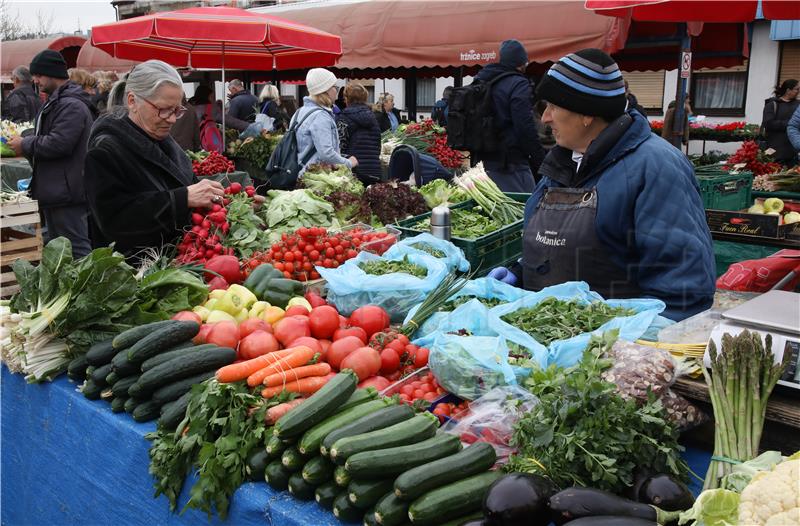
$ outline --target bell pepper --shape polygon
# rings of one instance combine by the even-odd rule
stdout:
[[[241,323],[249,318],[249,313],[247,309],[243,309],[237,313],[234,317],[237,323]]]
[[[220,300],[213,298],[208,300],[203,304],[203,308],[204,307],[210,311],[211,311],[215,310],[217,302]]]
[[[249,311],[249,317],[254,318],[261,318],[261,315],[266,308],[271,306],[268,302],[262,301],[256,301],[251,307]]]
[[[226,290],[222,289],[217,289],[210,291],[208,295],[208,299],[216,299],[218,300],[222,298],[225,294]]]
[[[298,296],[293,298],[288,302],[287,307],[297,306],[301,306],[305,308],[310,312],[312,309],[311,303],[303,297]]]
[[[285,315],[285,311],[279,307],[274,306],[270,306],[265,308],[260,317],[265,321],[271,325],[281,320]]]
[[[250,274],[244,284],[245,287],[254,293],[258,300],[267,301],[273,306],[277,306],[283,309],[287,307],[288,302],[295,296],[302,296],[304,289],[304,285],[300,282],[285,278],[283,273],[268,264],[264,263],[255,268]]]
[[[243,302],[243,308],[248,309],[255,303],[258,299],[250,290],[243,286],[238,284],[234,284],[229,287],[228,293],[232,292],[241,298]]]
[[[224,311],[220,310],[212,310],[208,316],[206,322],[210,324],[219,322],[224,321],[230,321],[236,323],[236,319],[230,314]]]
[[[204,323],[207,319],[211,311],[207,308],[201,305],[197,305],[199,306],[196,306],[191,310],[200,316]]]

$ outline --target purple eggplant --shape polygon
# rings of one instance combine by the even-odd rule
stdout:
[[[640,488],[637,501],[644,503],[651,504],[667,511],[681,511],[689,509],[694,505],[694,497],[686,485],[667,474],[662,474],[648,478]]]
[[[621,516],[637,518],[659,524],[667,524],[677,519],[679,512],[668,512],[651,505],[635,502],[615,495],[605,491],[589,488],[572,487],[562,491],[552,496],[549,504],[554,522],[559,526],[583,517],[612,516]]]

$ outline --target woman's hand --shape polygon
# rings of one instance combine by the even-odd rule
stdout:
[[[359,163],[358,162],[357,158],[353,156],[351,156],[347,159],[349,160],[351,164],[351,168],[353,168],[357,167]]]
[[[213,206],[213,204],[221,204],[224,196],[224,187],[218,182],[207,179],[203,179],[198,183],[188,186],[187,199],[189,208],[207,208]]]

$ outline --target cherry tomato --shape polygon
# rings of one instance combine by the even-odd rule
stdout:
[[[409,397],[413,396],[415,390],[413,386],[409,385],[404,385],[400,390],[402,394],[404,394]]]

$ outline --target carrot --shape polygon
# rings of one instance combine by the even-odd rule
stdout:
[[[248,385],[254,387],[262,383],[266,377],[274,373],[305,365],[313,358],[315,353],[311,348],[304,346],[299,346],[292,349],[293,352],[255,372],[248,377]]]
[[[265,421],[267,425],[272,425],[276,423],[279,418],[280,418],[290,410],[300,404],[306,399],[303,398],[297,398],[289,402],[286,402],[270,408],[267,411]]]
[[[215,376],[218,381],[224,383],[230,383],[243,380],[258,370],[278,361],[282,358],[289,355],[294,352],[296,348],[275,352],[264,355],[248,360],[228,365],[218,369]]]
[[[261,391],[264,398],[270,398],[279,394],[284,391],[289,392],[294,392],[306,395],[312,394],[320,389],[329,381],[329,377],[327,376],[318,376],[308,377],[292,382],[274,387],[268,387]]]
[[[331,368],[329,364],[323,362],[317,364],[302,366],[296,368],[278,372],[265,377],[262,383],[267,387],[273,387],[303,378],[313,376],[324,376],[331,372]]]

